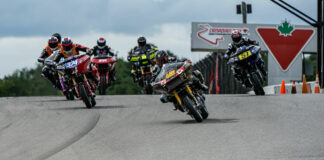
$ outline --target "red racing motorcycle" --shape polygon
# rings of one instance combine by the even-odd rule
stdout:
[[[82,99],[88,109],[89,108],[94,107],[96,104],[95,97],[95,93],[94,92],[96,87],[95,83],[91,80],[88,80],[87,76],[85,75],[89,73],[90,58],[91,60],[90,56],[86,55],[78,55],[74,56],[71,56],[67,58],[62,62],[59,63],[56,68],[58,71],[59,78],[61,82],[62,90],[73,90],[73,91],[77,98]]]
[[[105,95],[106,91],[106,90],[111,84],[112,79],[111,75],[113,75],[115,70],[115,65],[117,61],[115,57],[110,56],[106,55],[99,55],[94,57],[93,57],[91,61],[92,63],[97,69],[99,73],[98,77],[99,81],[98,89],[100,95]]]

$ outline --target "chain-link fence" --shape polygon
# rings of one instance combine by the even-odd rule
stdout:
[[[249,90],[243,87],[242,88],[242,84],[236,81],[232,74],[231,68],[226,62],[223,58],[223,54],[214,52],[210,55],[199,61],[195,64],[194,65],[194,69],[198,69],[202,74],[205,80],[206,84],[209,88],[210,89],[206,92],[209,94],[238,94],[247,93]]]

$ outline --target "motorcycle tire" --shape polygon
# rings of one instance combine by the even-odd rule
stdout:
[[[91,97],[91,102],[93,108],[96,104],[96,102],[95,97]]]
[[[202,116],[199,112],[197,108],[194,104],[192,100],[187,96],[186,95],[183,99],[183,102],[185,106],[189,111],[189,113],[196,121],[200,123],[201,122],[203,121],[203,117]]]
[[[252,75],[251,79],[252,78],[253,85],[253,89],[256,95],[265,95],[264,89],[263,89],[262,85],[262,81],[259,76],[258,76],[256,72],[254,72],[250,75]]]
[[[68,91],[67,94],[69,98],[68,100],[74,100],[74,95],[72,91]]]
[[[78,87],[79,93],[81,97],[87,108],[91,108],[92,106],[91,101],[91,97],[89,97],[85,88],[83,84],[79,84]]]
[[[70,100],[74,100],[75,98],[74,97],[74,93],[73,92],[69,92],[70,96]]]
[[[209,113],[206,107],[205,103],[203,99],[199,97],[200,98],[198,98],[201,104],[201,109],[200,107],[201,116],[204,118],[202,119],[207,119],[209,115]]]
[[[106,85],[106,78],[104,75],[100,77],[100,81],[99,92],[100,95],[105,95]]]
[[[153,90],[151,86],[150,85],[146,85],[145,88],[145,94],[152,94],[153,92]]]
[[[73,92],[72,94],[71,92],[67,90],[67,91],[63,93],[65,96],[67,100],[74,100]]]

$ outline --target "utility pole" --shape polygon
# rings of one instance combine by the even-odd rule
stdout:
[[[317,52],[318,50],[317,59],[317,73],[319,73],[320,84],[321,88],[323,88],[324,82],[324,65],[323,67],[324,62],[323,45],[323,21],[324,23],[323,16],[324,18],[323,11],[323,0],[318,0],[318,6],[317,11],[318,9],[317,27]]]
[[[242,23],[245,24],[247,23],[247,14],[253,13],[252,12],[252,5],[250,4],[246,4],[243,0],[241,4],[236,5],[236,10],[237,14],[242,14]]]
[[[242,20],[243,24],[246,24],[247,22],[247,17],[246,4],[243,0],[242,2]]]

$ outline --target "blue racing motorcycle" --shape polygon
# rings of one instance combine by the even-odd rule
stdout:
[[[265,79],[266,73],[261,71],[264,70],[263,65],[259,65],[261,57],[260,57],[259,53],[261,48],[259,46],[251,45],[249,46],[243,46],[237,49],[236,52],[229,57],[228,64],[230,65],[241,73],[242,77],[242,79],[241,83],[245,85],[248,88],[253,88],[254,91],[256,95],[264,95],[265,93],[263,87],[262,88]]]

